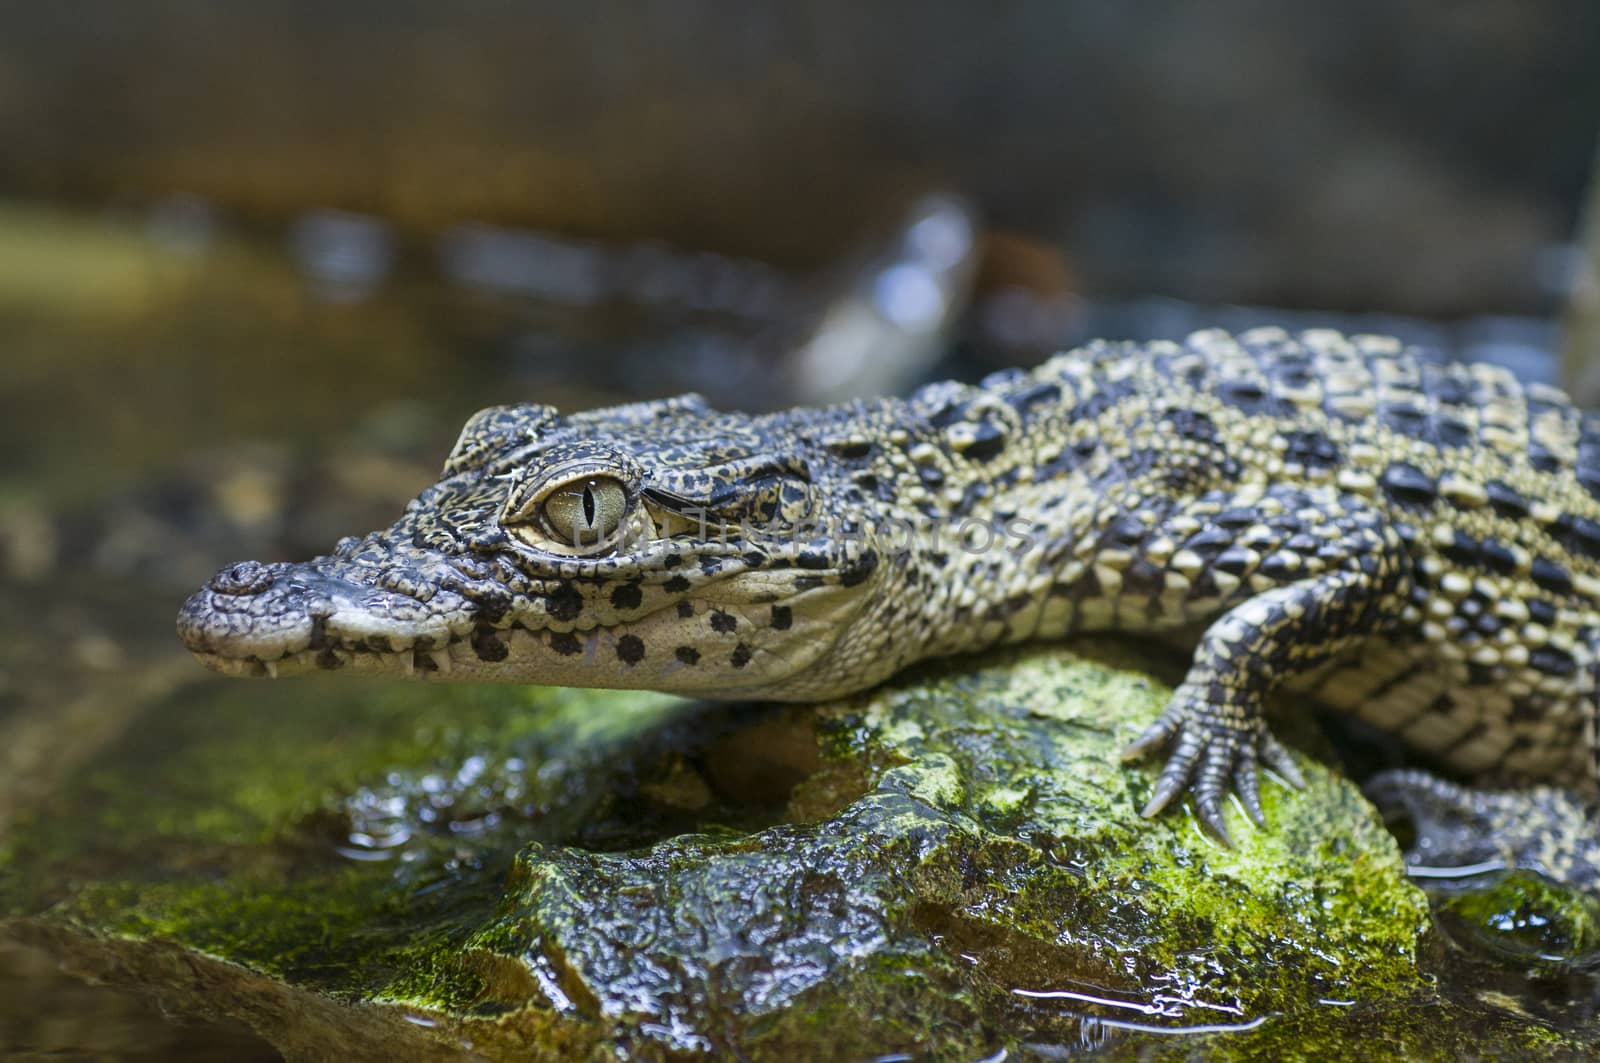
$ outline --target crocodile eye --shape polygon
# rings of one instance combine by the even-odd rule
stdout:
[[[627,508],[627,495],[623,484],[615,479],[598,476],[562,487],[551,494],[543,502],[544,520],[551,532],[569,545],[581,547],[598,546],[610,537],[621,524]]]

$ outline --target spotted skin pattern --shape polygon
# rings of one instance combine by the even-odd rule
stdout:
[[[1145,812],[1153,816],[1188,793],[1201,820],[1222,838],[1229,791],[1259,824],[1261,767],[1297,783],[1296,766],[1262,721],[1264,699],[1286,688],[1365,721],[1450,770],[1495,784],[1541,784],[1592,795],[1596,784],[1597,644],[1600,639],[1600,420],[1578,412],[1558,390],[1519,382],[1499,367],[1445,363],[1384,337],[1263,329],[1240,335],[1200,332],[1181,343],[1097,343],[972,386],[941,382],[908,396],[756,417],[712,411],[694,395],[564,416],[539,405],[490,408],[469,421],[442,474],[390,529],[341,541],[330,555],[299,564],[230,565],[182,607],[179,635],[208,666],[237,675],[281,675],[316,669],[466,679],[654,689],[707,697],[818,701],[870,687],[917,660],[1090,630],[1149,633],[1193,648],[1192,666],[1159,720],[1130,746],[1129,757],[1167,754]],[[544,515],[557,492],[571,491],[565,512],[593,515],[596,497],[624,514],[593,543],[566,543]],[[1508,832],[1518,814],[1497,811],[1485,823]],[[1600,884],[1600,867],[1563,869]]]

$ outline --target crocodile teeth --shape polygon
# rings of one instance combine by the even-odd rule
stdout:
[[[261,664],[267,676],[274,679],[278,678],[278,665],[276,661],[262,661]]]

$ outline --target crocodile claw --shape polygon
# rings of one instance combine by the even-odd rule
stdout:
[[[1259,767],[1264,764],[1298,790],[1305,782],[1290,753],[1253,712],[1222,711],[1206,703],[1180,695],[1176,695],[1159,718],[1124,749],[1123,760],[1137,760],[1170,745],[1172,750],[1141,816],[1156,817],[1186,792],[1193,793],[1195,813],[1204,827],[1223,844],[1232,845],[1225,823],[1224,804],[1230,789],[1237,794],[1247,815],[1258,827],[1267,824],[1260,800]]]

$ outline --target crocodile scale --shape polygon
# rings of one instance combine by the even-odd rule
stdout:
[[[244,676],[319,670],[659,690],[704,697],[817,701],[870,687],[917,660],[1084,631],[1148,632],[1193,649],[1192,665],[1160,718],[1128,751],[1167,755],[1145,814],[1191,794],[1198,817],[1222,838],[1228,793],[1260,824],[1260,770],[1297,782],[1296,766],[1262,721],[1264,698],[1283,687],[1362,720],[1449,771],[1493,784],[1553,787],[1568,795],[1568,827],[1528,829],[1507,857],[1599,881],[1584,801],[1597,783],[1597,664],[1600,660],[1600,424],[1551,387],[1520,383],[1502,367],[1448,363],[1385,337],[1260,329],[1236,336],[1208,330],[1179,343],[1096,343],[972,385],[940,382],[908,396],[757,416],[713,411],[695,395],[566,415],[540,404],[489,408],[469,420],[441,475],[391,528],[339,542],[330,555],[299,564],[242,563],[226,568],[182,607],[180,636],[209,667]],[[1509,830],[1525,806],[1410,776],[1388,782],[1420,816],[1478,816],[1490,830]]]

